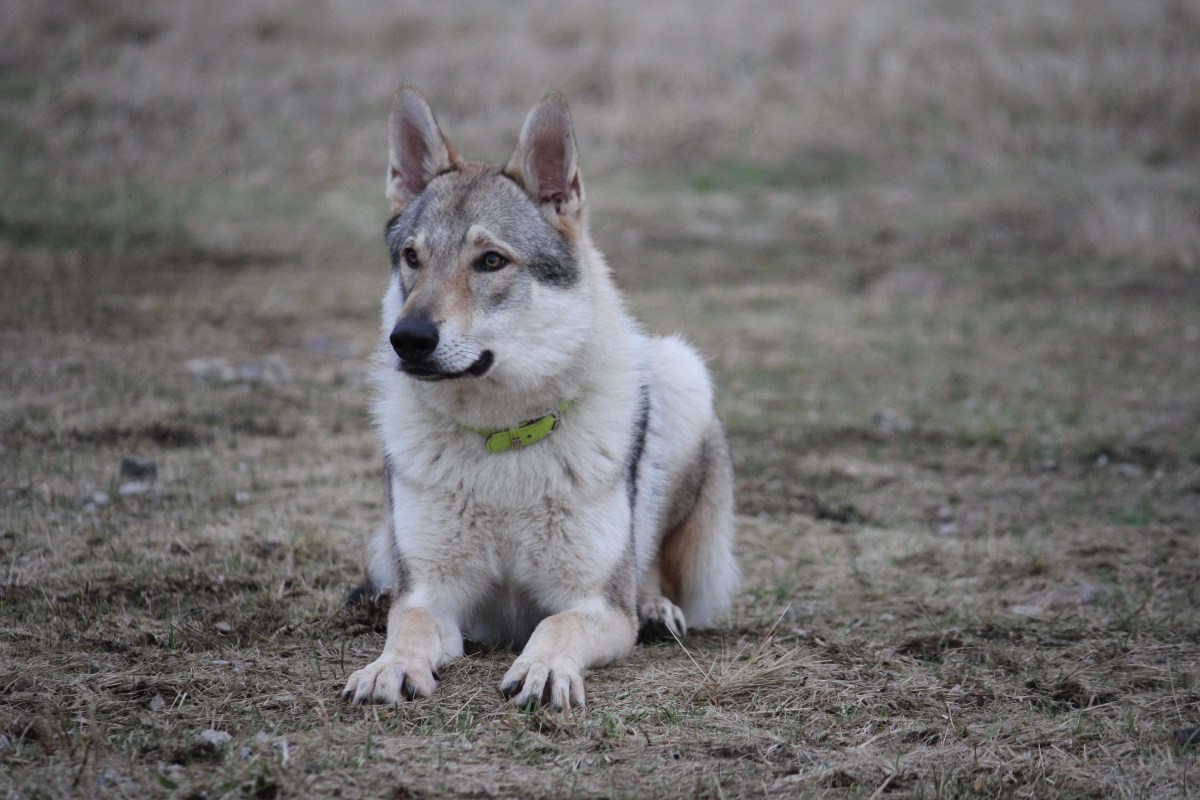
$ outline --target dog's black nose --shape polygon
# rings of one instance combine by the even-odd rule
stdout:
[[[390,334],[390,343],[401,359],[411,362],[422,362],[432,355],[440,341],[437,327],[428,319],[419,318],[408,320],[399,320]]]

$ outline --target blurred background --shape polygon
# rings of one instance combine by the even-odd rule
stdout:
[[[306,337],[332,337],[347,354],[365,353],[387,265],[380,241],[389,96],[401,80],[420,86],[459,151],[479,160],[506,161],[526,110],[551,88],[563,91],[572,104],[597,239],[640,312],[694,337],[715,360],[733,428],[768,410],[783,424],[860,426],[879,416],[1052,454],[1068,425],[1093,451],[1122,445],[1168,448],[1177,460],[1196,452],[1194,388],[1200,328],[1200,3],[1184,0],[1071,0],[1007,3],[931,0],[556,3],[256,2],[29,2],[4,6],[0,78],[0,278],[7,287],[0,308],[11,392],[31,394],[7,406],[26,426],[40,414],[37,376],[19,377],[31,354],[137,342],[146,365],[155,360],[146,339],[180,348],[171,355],[249,357]],[[97,409],[56,398],[54,430],[81,426]]]
[[[174,0],[25,0],[0,4],[0,562],[5,564],[0,730],[18,787],[69,794],[111,764],[126,795],[163,782],[204,792],[226,780],[305,794],[322,773],[342,787],[364,766],[422,775],[412,796],[443,792],[443,742],[467,791],[493,795],[495,764],[519,749],[510,796],[562,796],[540,764],[572,759],[587,792],[636,791],[653,774],[669,797],[722,774],[731,793],[859,786],[1009,796],[1018,784],[1035,796],[1188,796],[1188,763],[1163,732],[1197,725],[1200,624],[1200,147],[1200,3],[1195,0],[675,0],[588,2]],[[507,656],[482,655],[449,672],[448,699],[370,716],[331,704],[345,674],[378,653],[382,617],[340,606],[360,575],[359,544],[383,514],[365,371],[390,266],[382,242],[388,104],[398,82],[418,85],[462,155],[496,163],[508,159],[527,110],[551,88],[570,100],[595,234],[634,310],[653,332],[683,331],[709,358],[735,457],[744,591],[729,631],[690,642],[707,678],[665,650],[648,648],[588,680],[602,714],[565,733],[519,728],[480,687],[499,681]],[[230,730],[252,755],[185,774],[202,728]],[[374,734],[405,737],[383,762],[369,762]],[[293,762],[261,742],[257,730],[291,737]],[[87,749],[63,732],[83,716],[96,722]],[[766,665],[761,684],[744,681],[743,663]]]
[[[738,280],[767,261],[793,278],[817,271],[860,282],[891,261],[986,257],[1128,264],[1147,280],[1173,280],[1196,269],[1200,250],[1195,168],[1200,139],[1199,6],[1185,0],[1058,0],[1049,3],[904,0],[605,3],[489,2],[63,2],[6,3],[0,92],[3,232],[9,244],[62,235],[110,247],[170,234],[185,237],[205,252],[343,253],[378,227],[389,95],[401,80],[420,86],[459,149],[480,160],[506,159],[525,110],[551,88],[566,93],[576,117],[584,169],[604,212],[595,215],[623,273],[642,271],[641,238],[666,249],[698,243],[737,250],[719,276]]]

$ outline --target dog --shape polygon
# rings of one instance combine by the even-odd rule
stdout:
[[[679,337],[650,337],[630,315],[591,236],[571,116],[564,97],[551,92],[527,114],[512,160],[500,167],[463,160],[439,127],[423,95],[405,84],[396,91],[391,111],[386,195],[393,214],[384,231],[393,271],[382,304],[382,337],[375,369],[374,416],[382,442],[390,518],[372,544],[368,570],[374,587],[391,595],[385,647],[376,661],[350,675],[342,694],[347,701],[392,703],[433,694],[441,666],[462,655],[464,638],[521,649],[499,687],[516,706],[568,710],[585,704],[584,674],[630,653],[642,625],[680,638],[691,628],[711,627],[729,608],[740,577],[735,558],[732,466],[726,437],[713,409],[710,377],[699,355]]]

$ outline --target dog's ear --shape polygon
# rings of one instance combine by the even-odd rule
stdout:
[[[576,146],[570,112],[565,98],[557,92],[550,92],[530,111],[522,127],[517,148],[504,172],[524,186],[528,194],[543,210],[553,222],[565,223],[575,220],[583,210],[584,190],[576,159]]]
[[[442,133],[425,99],[415,87],[405,84],[399,87],[394,96],[389,124],[389,166],[385,193],[393,213],[398,213],[415,197],[421,193],[432,178],[459,165],[459,158],[452,146]]]

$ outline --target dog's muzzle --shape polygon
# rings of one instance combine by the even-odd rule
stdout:
[[[399,369],[412,377],[423,380],[441,380],[468,376],[480,377],[489,370],[494,362],[494,353],[486,349],[467,369],[455,372],[446,372],[429,360],[436,350],[439,342],[438,326],[426,318],[401,320],[395,325],[389,337],[390,344],[400,359]]]

